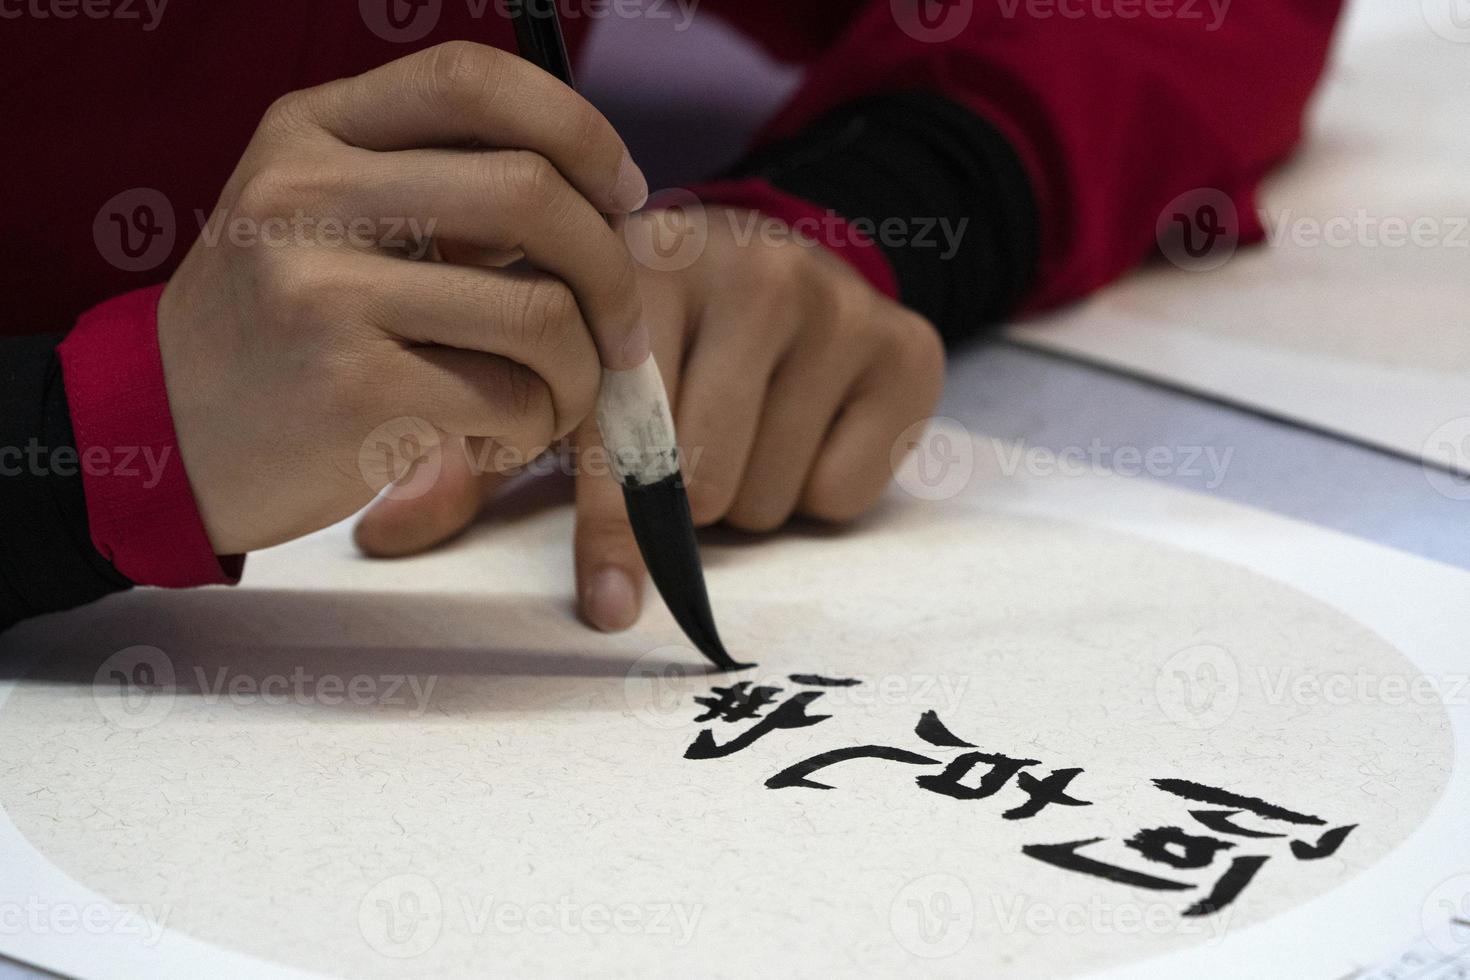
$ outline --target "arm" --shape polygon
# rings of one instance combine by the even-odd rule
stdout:
[[[779,54],[811,61],[807,82],[765,131],[736,174],[870,225],[894,217],[916,229],[918,220],[945,216],[970,222],[955,261],[944,260],[942,250],[879,244],[893,269],[903,300],[933,320],[950,341],[1016,309],[1038,310],[1089,294],[1136,265],[1154,249],[1156,220],[1169,202],[1191,189],[1216,188],[1231,197],[1239,214],[1243,241],[1263,236],[1253,208],[1257,182],[1298,140],[1303,110],[1323,67],[1339,0],[1271,0],[1223,7],[1202,2],[1161,5],[1172,15],[1149,17],[1149,5],[1116,5],[1114,16],[1100,19],[1089,5],[1029,0],[871,0],[861,3],[833,1],[824,34],[817,17],[784,24],[771,3],[747,3],[729,18],[760,36]]]
[[[952,0],[937,9],[966,12],[970,21],[944,41],[904,14],[935,0],[817,0],[795,5],[763,0],[724,0],[718,10],[785,59],[809,63],[807,82],[729,179],[694,189],[702,208],[655,200],[627,226],[658,359],[675,402],[677,432],[691,462],[689,494],[696,521],[768,532],[795,514],[839,523],[857,518],[876,501],[936,404],[945,371],[939,337],[953,344],[1017,310],[1052,305],[1094,290],[1143,259],[1154,245],[1157,215],[1181,191],[1212,186],[1230,193],[1247,216],[1256,179],[1291,147],[1336,14],[1337,0],[1269,0],[1233,11],[1218,32],[1197,21],[1043,19],[1026,16],[1021,0]],[[577,469],[576,562],[579,604],[585,620],[603,629],[622,629],[637,619],[643,571],[614,483],[589,469]],[[465,527],[499,483],[479,481],[450,456],[438,484],[418,499],[384,500],[358,525],[358,543],[370,554],[397,555],[432,547]],[[758,234],[762,214],[781,227],[769,237]],[[580,446],[595,445],[595,431],[583,431]]]
[[[0,631],[25,617],[88,602],[130,584],[91,546],[81,474],[54,336],[37,336],[0,341],[3,381],[0,387],[0,512],[8,515],[0,548]]]
[[[631,258],[600,212],[624,213],[643,203],[647,186],[612,127],[571,90],[500,51],[460,42],[438,46],[366,73],[286,95],[266,114],[214,211],[254,234],[201,234],[167,285],[128,293],[85,313],[64,341],[15,341],[0,347],[9,400],[0,428],[0,466],[34,444],[40,463],[22,457],[17,479],[0,481],[0,628],[29,615],[80,604],[133,582],[177,587],[233,580],[240,561],[214,558],[270,546],[333,523],[359,509],[445,437],[530,451],[570,431],[593,406],[602,365],[615,369],[646,358]],[[410,248],[421,257],[432,240],[503,254],[517,247],[539,270],[470,270],[452,263],[407,261]],[[483,99],[490,78],[499,78],[521,101]],[[409,242],[399,215],[428,231]],[[471,142],[508,149],[465,151],[439,149]]]

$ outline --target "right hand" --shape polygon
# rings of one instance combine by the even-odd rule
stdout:
[[[492,440],[525,460],[575,428],[593,409],[603,367],[622,369],[639,365],[649,352],[631,256],[600,214],[636,211],[647,194],[646,183],[610,123],[568,87],[511,54],[465,42],[450,42],[361,75],[285,96],[269,109],[224,190],[213,218],[163,292],[157,326],[169,399],[183,459],[214,551],[227,555],[266,547],[322,528],[357,511],[400,473],[387,464],[371,476],[361,460],[387,453],[364,447],[372,433],[426,453],[445,435]],[[392,248],[407,226],[432,236],[437,253],[526,259],[514,268],[411,260]]]

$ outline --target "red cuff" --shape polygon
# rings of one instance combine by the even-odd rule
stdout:
[[[85,313],[58,349],[83,481],[91,538],[95,547],[122,575],[137,584],[177,588],[238,582],[244,557],[217,558],[210,544],[183,464],[169,406],[157,336],[156,313],[162,285],[117,297]]]
[[[833,212],[775,188],[761,177],[706,183],[690,189],[703,203],[753,210],[780,220],[805,237],[815,240],[844,260],[877,290],[895,301],[899,299],[897,281],[890,263],[877,243],[859,228]]]

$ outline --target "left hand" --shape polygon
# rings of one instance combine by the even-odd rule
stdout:
[[[937,332],[924,318],[881,295],[839,257],[812,242],[743,235],[757,216],[733,209],[707,209],[708,240],[700,256],[685,268],[667,272],[638,265],[644,316],[674,409],[691,506],[697,526],[724,523],[749,532],[770,532],[796,514],[829,522],[850,522],[872,507],[892,477],[891,452],[904,429],[932,414],[943,384],[944,350]],[[588,463],[576,475],[576,568],[580,615],[592,626],[608,631],[629,628],[638,617],[646,573],[628,523],[620,488],[606,467],[595,422],[589,418],[574,435],[577,460]],[[448,449],[437,466],[418,469],[435,475],[432,487],[378,500],[356,526],[356,543],[367,554],[384,558],[419,552],[443,542],[467,527],[507,476],[476,465],[475,455]],[[680,210],[643,212],[628,219],[627,236],[635,254],[649,255],[653,236],[685,233],[690,219]]]

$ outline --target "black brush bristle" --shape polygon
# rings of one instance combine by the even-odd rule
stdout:
[[[677,472],[655,483],[622,488],[633,531],[651,578],[674,618],[699,651],[721,670],[732,671],[746,669],[755,665],[738,663],[730,656],[719,637],[709,599],[687,494],[681,473]]]

